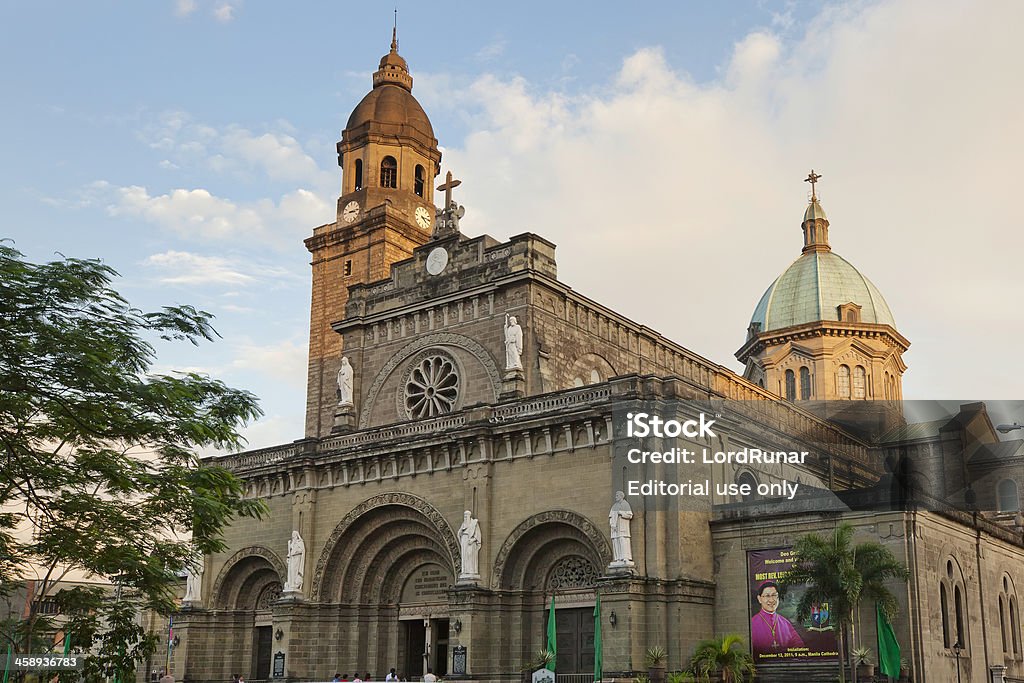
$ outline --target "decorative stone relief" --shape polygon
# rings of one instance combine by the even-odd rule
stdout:
[[[550,594],[557,590],[565,590],[587,588],[593,588],[600,575],[598,568],[586,558],[579,556],[571,556],[562,559],[557,563],[549,575],[545,590],[545,594]]]
[[[468,337],[452,333],[433,333],[417,339],[393,355],[377,374],[365,396],[359,420],[360,429],[369,427],[371,415],[378,395],[384,384],[398,366],[408,361],[413,355],[430,347],[451,347],[461,349],[479,360],[489,377],[494,401],[498,400],[502,379],[496,364],[490,353],[477,342]]]

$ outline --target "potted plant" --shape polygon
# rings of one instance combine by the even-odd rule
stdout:
[[[666,683],[666,672],[667,652],[662,646],[652,646],[647,649],[645,653],[645,659],[648,670],[648,677],[651,683]]]
[[[713,680],[719,680],[725,683],[744,683],[751,680],[756,672],[751,655],[745,648],[741,636],[731,634],[717,638],[703,641],[699,643],[691,660],[690,667],[700,681],[707,682]]]
[[[910,670],[910,663],[904,656],[900,661],[900,672],[899,681],[902,683],[908,683],[911,681]]]
[[[857,679],[863,681],[873,678],[875,669],[873,653],[870,648],[864,647],[857,647],[852,650],[854,661],[857,668]]]
[[[521,668],[524,683],[529,683],[532,679],[532,675],[535,671],[546,668],[550,668],[550,664],[555,660],[555,653],[543,648],[535,654],[534,658],[525,663]]]
[[[667,679],[667,683],[694,683],[695,679],[692,673],[685,671],[673,672],[668,674]]]

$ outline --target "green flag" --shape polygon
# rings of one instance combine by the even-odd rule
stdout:
[[[601,606],[599,593],[597,593],[594,614],[594,682],[598,683],[602,680],[603,676],[602,645],[601,622]]]
[[[880,659],[880,670],[882,674],[894,678],[898,678],[900,674],[901,651],[892,627],[879,605],[876,602],[876,612],[878,643],[878,647]]]
[[[65,657],[69,654],[70,650],[71,642],[71,635],[69,631],[65,637],[63,653]]]
[[[13,646],[9,644],[6,660],[5,668],[3,676],[3,683],[7,683],[8,680],[11,661],[12,656]]]
[[[553,672],[555,671],[555,659],[557,655],[556,632],[555,599],[552,595],[549,613],[547,629],[547,642],[546,649],[552,654],[553,658],[548,668]]]

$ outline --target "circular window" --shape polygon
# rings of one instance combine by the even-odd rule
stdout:
[[[445,355],[433,354],[423,358],[413,366],[405,385],[405,408],[409,416],[415,419],[431,417],[454,411],[459,396],[460,380],[454,360]]]

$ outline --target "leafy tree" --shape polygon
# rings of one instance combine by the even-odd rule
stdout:
[[[57,597],[77,648],[98,650],[85,665],[88,680],[127,674],[156,644],[135,624],[124,598],[131,598],[137,607],[167,614],[174,610],[179,571],[194,565],[199,556],[225,549],[221,531],[235,517],[259,517],[266,511],[262,502],[244,498],[242,482],[223,467],[198,465],[197,448],[238,449],[244,444],[238,428],[261,415],[255,396],[198,373],[152,374],[156,340],[199,342],[216,337],[209,314],[184,305],[147,313],[130,306],[111,286],[117,272],[99,261],[67,258],[40,264],[28,263],[20,252],[0,241],[0,560],[0,589],[13,590],[30,572],[39,576],[29,616],[3,630],[0,648],[26,652],[55,627],[40,614],[41,601],[70,569],[117,581],[117,599],[91,590],[66,591]]]
[[[708,681],[713,674],[720,673],[723,683],[741,683],[751,679],[755,672],[755,668],[751,654],[743,647],[743,640],[739,635],[732,634],[699,642],[689,666],[701,681]]]
[[[846,661],[842,635],[847,626],[850,630],[852,648],[856,643],[855,618],[862,600],[877,602],[889,618],[894,618],[898,610],[897,598],[885,584],[896,580],[905,582],[910,575],[904,565],[895,558],[889,549],[874,541],[852,545],[854,530],[850,524],[842,523],[827,537],[812,533],[801,537],[795,545],[795,567],[779,582],[782,589],[806,584],[807,588],[797,605],[797,617],[802,620],[809,616],[813,605],[829,602],[839,630],[840,680],[845,683],[845,672],[842,663]],[[853,677],[856,682],[856,672],[854,668]]]

